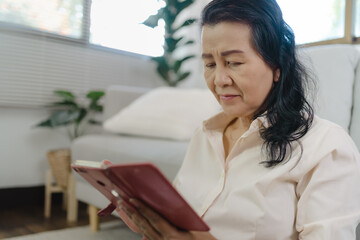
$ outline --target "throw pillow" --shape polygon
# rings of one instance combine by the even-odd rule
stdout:
[[[160,87],[149,92],[137,99],[131,104],[122,110],[117,114],[104,122],[104,129],[111,132],[132,135],[165,138],[177,140],[189,140],[197,127],[201,126],[203,120],[204,120],[219,112],[221,108],[212,94],[208,89],[186,89],[166,87]]]

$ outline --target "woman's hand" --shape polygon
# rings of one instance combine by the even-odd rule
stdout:
[[[137,209],[135,209],[124,202],[121,203],[121,210],[127,214],[132,223],[134,223],[144,237],[148,240],[199,240],[214,240],[215,238],[208,232],[182,231],[173,226],[167,221],[158,214],[141,202],[134,199],[130,199],[130,203]]]

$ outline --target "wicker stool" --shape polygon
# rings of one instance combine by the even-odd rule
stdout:
[[[70,149],[59,149],[57,150],[50,151],[47,153],[47,157],[51,169],[47,171],[46,177],[45,192],[45,199],[44,216],[48,219],[51,215],[51,197],[52,193],[63,192],[63,208],[67,210],[67,218],[68,222],[73,222],[77,220],[77,201],[75,197],[75,182],[70,168],[71,158]]]

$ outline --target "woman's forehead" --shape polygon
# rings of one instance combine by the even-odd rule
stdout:
[[[202,31],[202,47],[203,51],[211,51],[211,49],[217,49],[222,51],[235,50],[235,49],[243,51],[251,46],[252,36],[251,32],[251,28],[247,24],[239,23],[227,22],[223,22],[215,25],[204,25]]]

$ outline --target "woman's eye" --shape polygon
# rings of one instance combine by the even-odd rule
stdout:
[[[238,66],[242,64],[241,62],[235,62],[227,61],[226,64],[230,66]]]
[[[205,65],[207,69],[208,68],[213,68],[217,65],[214,63],[209,63]]]

